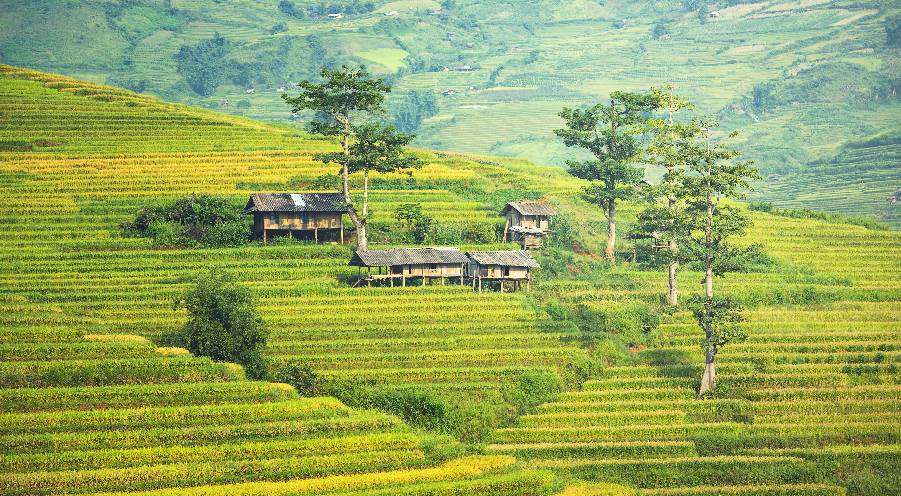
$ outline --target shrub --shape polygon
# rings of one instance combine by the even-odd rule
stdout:
[[[241,221],[231,221],[229,222],[223,222],[212,225],[205,234],[203,238],[203,243],[209,246],[222,247],[238,247],[243,245],[247,242],[248,236],[248,229],[245,223]]]
[[[204,194],[194,194],[176,200],[168,204],[144,206],[136,215],[133,221],[122,223],[121,228],[125,235],[130,236],[152,238],[154,246],[163,247],[190,246],[198,245],[211,247],[240,246],[247,242],[250,230],[238,209],[228,199]]]
[[[577,309],[576,316],[578,320],[577,324],[586,341],[593,342],[608,340],[631,347],[646,343],[651,333],[660,323],[660,315],[647,304],[638,302],[633,302],[618,307],[599,309],[585,305],[580,305]]]
[[[495,241],[495,233],[493,225],[481,222],[468,222],[461,227],[461,241],[465,243],[475,243],[479,244],[484,243],[490,243]]]
[[[260,350],[265,346],[267,333],[262,320],[257,311],[250,291],[214,271],[198,278],[193,288],[189,290],[182,300],[176,301],[176,308],[182,304],[188,309],[189,319],[185,327],[183,338],[189,350],[196,355],[209,357],[215,360],[241,363],[252,377],[261,377],[264,373]]]
[[[185,246],[189,244],[191,240],[187,236],[183,227],[179,224],[174,222],[161,220],[154,220],[148,226],[146,232],[148,237],[152,238],[154,247],[168,247]]]
[[[557,374],[550,372],[528,372],[519,377],[514,387],[507,394],[507,400],[516,408],[518,416],[531,411],[540,404],[550,401],[562,390],[562,383],[560,378]]]

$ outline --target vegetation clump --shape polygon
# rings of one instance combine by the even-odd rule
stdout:
[[[156,247],[188,247],[192,246],[215,247],[232,247],[244,245],[249,239],[249,228],[240,211],[229,199],[205,194],[193,194],[179,199],[167,204],[143,206],[133,220],[122,223],[121,228],[126,235],[150,238]]]
[[[268,332],[256,308],[255,301],[249,290],[223,275],[212,271],[198,277],[193,286],[183,297],[175,301],[174,308],[185,307],[188,313],[188,320],[184,328],[182,338],[187,349],[197,356],[206,356],[218,361],[234,362],[243,365],[250,376],[260,378],[266,373],[261,352],[266,343]]]

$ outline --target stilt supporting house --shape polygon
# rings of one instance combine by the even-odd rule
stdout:
[[[531,270],[540,266],[527,250],[515,250],[513,251],[496,251],[466,252],[469,261],[466,272],[467,277],[472,277],[474,286],[478,285],[478,291],[482,290],[483,282],[497,282],[501,293],[507,291],[507,283],[509,283],[511,292],[521,289],[523,281],[530,290]]]
[[[542,246],[550,233],[550,219],[557,214],[556,210],[546,203],[535,201],[518,201],[510,202],[502,209],[501,214],[505,216],[506,220],[503,236],[503,242],[514,241],[519,243],[523,249],[538,248]]]
[[[316,242],[345,242],[345,233],[343,216],[348,210],[342,193],[288,193],[270,194],[259,193],[251,195],[243,212],[254,217],[252,232],[255,238],[260,239],[265,243],[279,236],[310,240]]]
[[[458,248],[398,248],[382,250],[357,250],[351,260],[349,265],[367,268],[367,274],[359,280],[370,284],[375,281],[386,281],[393,286],[395,280],[400,280],[402,286],[406,286],[407,279],[419,279],[424,287],[428,281],[441,280],[440,284],[444,285],[446,280],[460,278],[460,283],[464,285],[464,277],[465,267],[469,260]]]

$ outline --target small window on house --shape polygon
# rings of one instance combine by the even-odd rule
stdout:
[[[279,221],[279,214],[275,212],[270,212],[269,215],[269,222],[272,223],[278,223]]]
[[[308,222],[308,213],[304,212],[302,213],[301,214],[301,224],[306,225]]]
[[[510,267],[508,266],[504,266],[502,272],[503,276],[505,277],[509,277],[510,273]]]
[[[437,264],[430,264],[430,269],[432,270],[436,270],[438,268]]]

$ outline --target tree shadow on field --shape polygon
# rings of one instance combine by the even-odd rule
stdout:
[[[649,349],[641,352],[641,358],[644,363],[656,369],[656,375],[660,377],[681,378],[700,377],[703,371],[703,367],[696,363],[694,361],[689,353],[683,350],[667,349]]]

